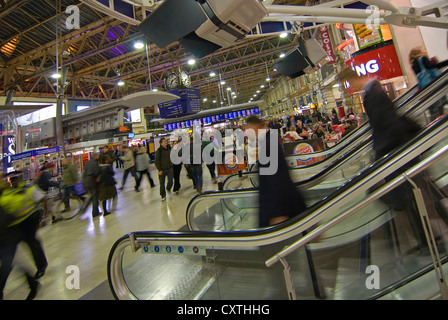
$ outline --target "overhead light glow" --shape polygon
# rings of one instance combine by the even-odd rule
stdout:
[[[189,60],[188,61],[189,66],[190,65],[194,65],[196,61],[195,59],[191,59]]]
[[[280,55],[280,59],[281,58],[285,57],[286,54],[282,52]]]
[[[139,49],[143,48],[144,47],[144,43],[139,41],[134,43],[134,48]]]
[[[209,75],[211,76],[209,77],[212,77],[216,76],[216,73],[212,71],[212,73],[211,71]]]
[[[119,86],[123,86],[125,83],[121,80],[117,82],[118,87]]]
[[[283,32],[280,34],[280,38],[284,38],[288,36],[288,33],[287,32]]]
[[[56,79],[60,78],[62,76],[58,73],[53,73],[52,75],[51,73],[51,78]]]

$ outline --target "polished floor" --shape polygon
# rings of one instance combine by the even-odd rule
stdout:
[[[108,216],[92,218],[90,207],[84,215],[77,216],[71,220],[67,220],[48,225],[40,229],[38,235],[42,242],[49,265],[45,275],[39,280],[40,285],[36,300],[73,300],[90,298],[95,299],[109,299],[111,295],[106,288],[107,274],[107,260],[110,249],[116,240],[129,232],[147,230],[177,230],[183,227],[186,223],[185,219],[186,209],[190,199],[197,193],[192,184],[192,180],[187,178],[185,167],[181,173],[181,189],[178,195],[174,192],[168,193],[166,202],[161,202],[157,172],[152,165],[151,177],[156,181],[156,188],[151,188],[146,177],[143,176],[141,192],[134,192],[134,182],[132,175],[128,177],[123,191],[119,192],[116,210]],[[23,268],[34,274],[35,270],[32,258],[28,247],[22,243],[19,247],[15,260],[15,267],[8,280],[4,293],[4,300],[24,300],[30,291],[23,275]],[[213,184],[206,166],[204,166],[204,182],[203,191],[217,190],[217,184]],[[115,169],[115,177],[120,187],[123,169]],[[74,286],[73,276],[79,269],[79,289]],[[95,290],[100,293],[92,294]],[[102,290],[97,289],[102,286]]]

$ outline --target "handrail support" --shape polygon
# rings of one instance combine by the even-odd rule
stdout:
[[[448,300],[448,286],[447,286],[443,268],[432,228],[430,222],[425,203],[421,189],[417,185],[405,172],[403,175],[408,182],[412,185],[413,191],[421,221],[427,242],[434,268],[440,290],[441,296],[443,300]]]
[[[277,255],[277,257],[282,264],[284,268],[283,272],[284,274],[285,282],[288,293],[289,300],[297,300],[295,288],[294,284],[291,270],[289,265],[285,258],[279,255]]]

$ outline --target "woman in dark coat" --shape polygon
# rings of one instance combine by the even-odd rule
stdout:
[[[107,156],[101,159],[100,166],[101,172],[100,176],[99,189],[99,197],[98,197],[101,202],[103,209],[103,217],[111,213],[107,211],[107,200],[112,199],[116,200],[117,194],[116,186],[116,181],[114,178],[114,172],[110,164],[110,160]]]
[[[265,137],[260,139],[267,143],[262,143],[263,153],[268,159],[274,160],[274,155],[271,159],[271,153],[277,153],[277,168],[272,160],[268,163],[257,162],[260,169],[259,180],[259,227],[265,227],[278,224],[296,216],[308,208],[302,196],[295,186],[290,177],[289,170],[280,142],[274,143],[275,147],[272,151],[270,141],[271,137],[271,130],[267,130]],[[263,122],[255,116],[251,116],[245,121],[247,122],[246,129],[252,129],[257,136],[261,129],[265,129]],[[267,169],[274,165],[271,173],[264,174],[260,171],[264,168]]]

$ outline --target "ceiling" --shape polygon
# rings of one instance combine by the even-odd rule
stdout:
[[[143,38],[137,27],[105,15],[80,1],[70,0],[11,0],[0,2],[0,95],[6,95],[8,90],[14,90],[14,97],[56,97],[57,93],[56,81],[49,76],[56,71],[56,61],[62,62],[67,71],[64,92],[66,98],[82,98],[94,100],[106,100],[119,98],[127,94],[152,88],[164,89],[163,81],[167,74],[176,69],[179,62],[181,67],[190,74],[193,87],[201,89],[201,97],[209,99],[202,108],[213,108],[219,106],[219,73],[226,82],[225,87],[230,86],[237,94],[234,103],[245,103],[259,90],[256,100],[280,77],[272,69],[272,63],[280,54],[293,48],[297,42],[297,36],[291,35],[286,38],[271,36],[246,39],[234,46],[222,49],[204,58],[200,59],[192,66],[186,62],[192,57],[176,42],[164,48],[151,44],[148,51],[134,48],[133,43]],[[80,12],[80,29],[69,30],[64,22],[68,16],[64,11],[71,5],[76,5]],[[303,5],[303,0],[276,0],[272,4]],[[116,85],[119,80],[123,80],[126,85],[120,86]],[[225,89],[222,97],[228,99]],[[209,76],[212,71],[216,73],[215,77]],[[270,84],[265,80],[269,74]]]

